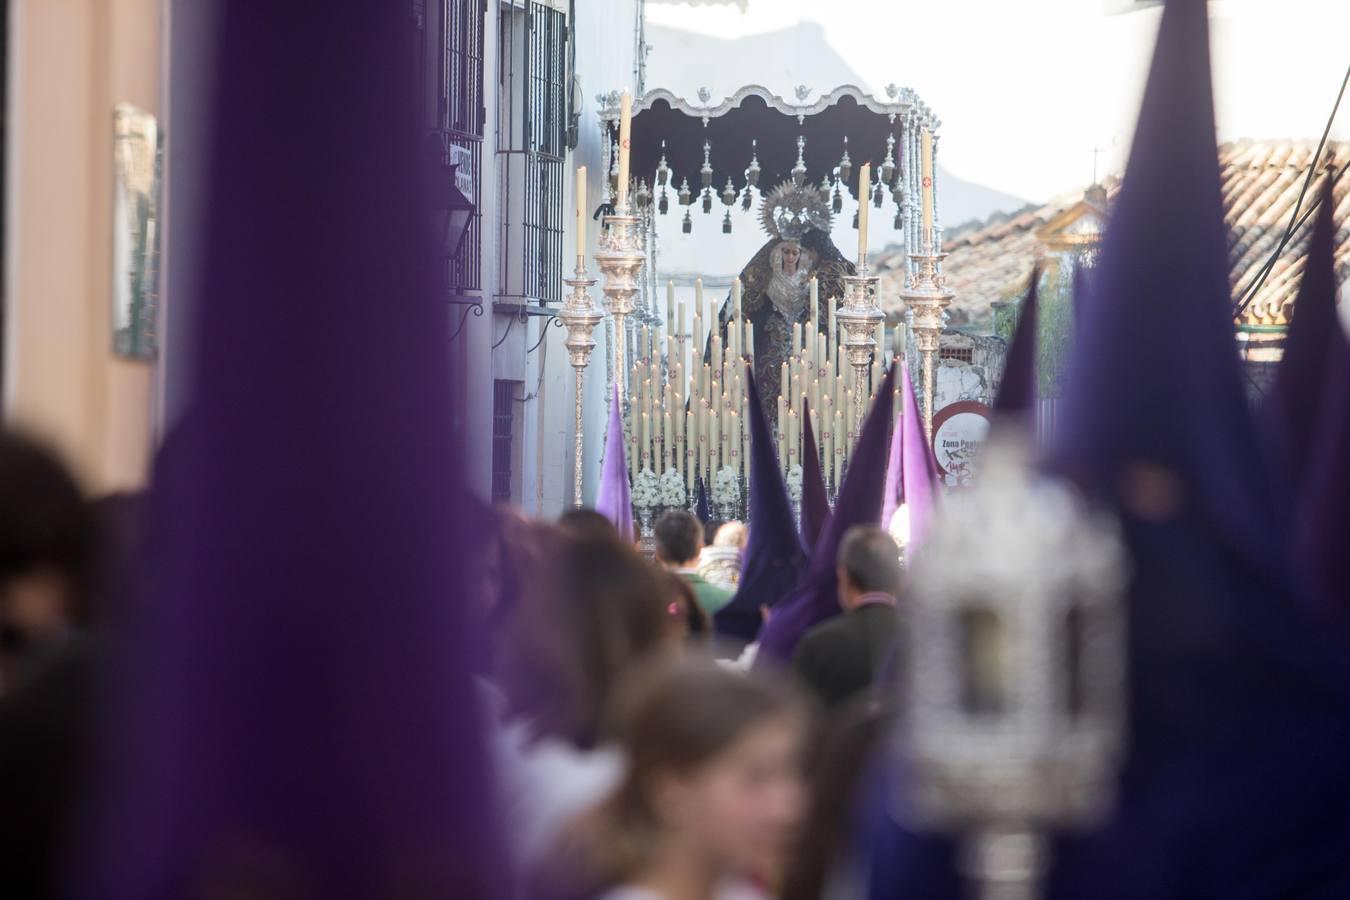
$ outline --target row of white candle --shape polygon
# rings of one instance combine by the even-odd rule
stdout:
[[[663,336],[645,326],[638,334],[636,361],[629,374],[632,402],[629,425],[631,475],[649,467],[658,475],[672,468],[679,471],[691,491],[700,472],[708,483],[716,472],[729,465],[740,477],[748,474],[749,431],[744,419],[747,396],[743,365],[753,362],[753,326],[740,317],[728,323],[728,339],[724,345],[720,334],[714,333],[709,344],[709,362],[704,362],[698,348],[704,346],[701,317],[695,313],[692,355],[686,350],[686,336],[668,329]],[[678,322],[684,319],[681,303],[679,312],[667,320]]]
[[[690,335],[685,335],[686,308],[668,285],[665,331],[644,327],[637,334],[634,365],[629,373],[632,406],[628,425],[630,475],[635,478],[646,467],[659,475],[674,468],[691,492],[701,475],[706,485],[725,466],[743,478],[749,475],[749,433],[744,365],[754,361],[754,329],[742,315],[740,281],[733,282],[726,342],[715,328],[706,343],[702,315],[702,280],[695,284],[695,306]],[[802,461],[801,410],[810,408],[827,484],[838,485],[860,427],[853,398],[859,389],[871,397],[881,378],[887,357],[887,332],[878,324],[874,359],[861,386],[840,342],[843,335],[832,303],[825,329],[818,322],[818,285],[810,283],[811,319],[793,328],[789,358],[780,367],[780,394],[767,400],[777,405],[777,455],[784,472]]]

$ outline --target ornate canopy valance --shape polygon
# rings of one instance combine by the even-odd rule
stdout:
[[[852,85],[841,86],[812,101],[810,90],[800,86],[793,101],[753,84],[714,104],[705,88],[693,102],[659,89],[634,100],[630,167],[637,204],[666,214],[673,205],[702,205],[706,212],[717,202],[729,207],[740,201],[747,210],[754,201],[754,187],[765,195],[787,181],[815,186],[826,192],[836,213],[841,209],[843,191],[856,198],[861,165],[870,162],[873,167],[871,201],[877,209],[894,202],[896,228],[903,228],[905,203],[918,196],[920,185],[918,158],[920,129],[936,132],[940,122],[911,90],[889,85],[885,102]],[[615,92],[598,97],[611,148],[617,148],[619,94]]]

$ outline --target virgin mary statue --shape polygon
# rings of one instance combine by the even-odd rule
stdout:
[[[770,237],[740,272],[742,287],[742,315],[754,325],[754,375],[770,421],[776,422],[776,399],[780,392],[781,364],[790,357],[794,323],[805,326],[810,318],[810,280],[816,278],[818,290],[818,309],[815,318],[821,333],[826,333],[830,304],[838,304],[843,296],[844,276],[855,274],[855,266],[840,253],[830,238],[831,217],[828,193],[809,184],[799,186],[788,180],[764,197],[760,221]],[[732,309],[729,297],[722,307],[719,318],[724,345]]]

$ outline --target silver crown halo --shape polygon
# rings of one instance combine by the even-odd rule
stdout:
[[[921,827],[977,831],[1010,826],[1028,829],[1086,826],[1109,812],[1114,796],[1114,778],[1123,752],[1126,663],[1124,593],[1129,566],[1117,523],[1104,513],[1091,509],[1069,484],[1036,472],[1022,437],[997,427],[983,450],[979,482],[969,491],[946,495],[933,530],[914,555],[909,603],[913,637],[906,676],[910,701],[896,747],[913,775],[910,794],[900,800],[902,817]]]
[[[766,194],[762,202],[760,215],[761,225],[770,236],[785,240],[800,240],[809,230],[817,230],[826,234],[830,233],[832,222],[829,193],[809,184],[797,185],[788,179]]]

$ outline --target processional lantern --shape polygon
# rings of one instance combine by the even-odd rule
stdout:
[[[1089,510],[1069,485],[1034,474],[1024,445],[1004,432],[986,446],[980,481],[971,491],[948,496],[942,515],[913,563],[907,681],[909,703],[899,734],[899,752],[911,776],[901,813],[913,827],[963,833],[962,867],[984,900],[1034,900],[1047,865],[1046,832],[1090,826],[1110,812],[1124,735],[1125,627],[1122,597],[1128,565],[1115,522]]]

